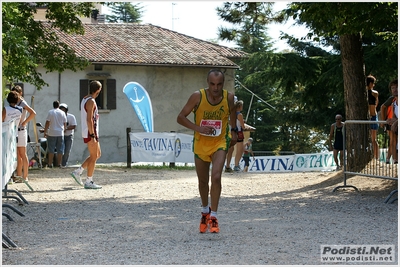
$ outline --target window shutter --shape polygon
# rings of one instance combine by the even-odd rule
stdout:
[[[80,86],[79,91],[80,89],[79,98],[80,96],[79,101],[79,109],[81,109],[80,105],[83,98],[88,94],[89,90],[89,80],[87,79],[81,79],[80,82]]]
[[[116,80],[114,79],[107,79],[107,109],[111,110],[112,109],[116,109]]]

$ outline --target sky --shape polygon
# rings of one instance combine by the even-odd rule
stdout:
[[[186,35],[208,41],[218,39],[218,29],[220,26],[231,27],[231,24],[220,20],[215,9],[222,5],[223,1],[143,1],[141,2],[131,2],[134,4],[140,4],[143,8],[143,12],[141,20],[143,24],[151,24],[179,32]],[[304,27],[294,26],[292,21],[284,25],[276,24],[269,25],[267,34],[277,43],[273,46],[279,51],[289,48],[284,41],[279,40],[280,30],[298,37],[304,36],[307,32]],[[281,2],[277,1],[274,7],[277,11],[283,9],[290,2]],[[230,47],[236,46],[233,42],[224,42],[218,40],[218,44]],[[107,9],[103,9],[103,13],[111,14]]]

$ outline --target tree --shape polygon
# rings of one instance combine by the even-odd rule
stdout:
[[[57,71],[61,72],[67,69],[75,71],[78,69],[82,69],[89,64],[86,59],[77,57],[74,51],[64,43],[60,42],[56,34],[48,30],[43,26],[43,22],[34,20],[34,15],[37,11],[37,7],[46,7],[46,18],[51,25],[67,33],[84,34],[84,29],[82,23],[78,16],[90,17],[94,7],[94,3],[86,2],[81,3],[75,2],[43,2],[39,3],[29,2],[2,2],[2,39],[3,81],[5,80],[12,83],[18,81],[33,84],[39,91],[43,86],[48,85],[42,78],[41,73],[37,72],[37,67],[40,63],[49,72]],[[3,90],[5,85],[3,82]]]
[[[321,92],[317,86],[323,83],[320,79],[322,70],[331,67],[327,58],[329,54],[324,50],[292,39],[292,46],[296,48],[297,53],[278,54],[273,52],[270,38],[266,35],[267,29],[267,24],[273,21],[279,21],[272,12],[272,3],[236,3],[226,2],[222,7],[217,9],[219,16],[234,25],[231,29],[219,28],[221,39],[235,41],[241,50],[251,53],[249,58],[237,62],[241,67],[236,76],[240,83],[236,88],[236,96],[245,101],[245,105],[251,105],[248,123],[258,128],[254,135],[256,141],[254,147],[259,150],[276,151],[295,151],[299,153],[307,153],[321,151],[321,142],[324,138],[322,134],[325,129],[324,124],[326,118],[330,118],[336,107],[334,104],[340,103],[340,97],[336,97],[334,93],[325,89]],[[267,99],[275,108],[253,98],[243,87],[248,88],[263,99]],[[326,74],[328,83],[333,79]],[[317,92],[319,97],[309,97]],[[321,101],[321,93],[324,94],[323,101]],[[300,138],[305,136],[314,138]]]
[[[111,10],[113,15],[106,15],[106,21],[112,23],[136,23],[141,22],[140,18],[142,17],[142,7],[138,4],[134,5],[130,2],[113,2],[111,3],[107,3]]]
[[[397,47],[398,4],[396,3],[325,3],[310,3],[302,2],[300,3],[292,3],[289,9],[285,10],[286,14],[293,17],[299,24],[306,24],[311,31],[310,36],[316,36],[315,40],[320,41],[320,38],[327,40],[335,37],[339,37],[341,57],[343,72],[344,96],[346,113],[347,119],[354,120],[365,120],[368,116],[367,94],[365,89],[365,72],[363,46],[363,38],[370,38],[377,35],[383,36],[385,38],[394,40],[393,47]],[[346,138],[348,146],[347,151],[355,151],[347,156],[350,167],[361,168],[368,162],[371,157],[366,148],[362,148],[354,150],[350,149],[349,144],[354,144],[359,143],[359,140],[368,140],[370,136],[362,136],[366,133],[360,129],[361,125],[357,126],[347,127]]]
[[[275,17],[251,21],[283,21],[292,15],[300,24],[304,24],[312,30],[306,37],[299,40],[286,35],[283,36],[294,49],[285,53],[274,53],[270,51],[253,51],[249,58],[240,62],[239,77],[244,69],[247,73],[241,80],[246,86],[263,85],[263,89],[256,94],[267,94],[267,99],[280,100],[273,103],[279,112],[272,111],[269,117],[260,114],[266,109],[257,107],[257,120],[262,126],[258,125],[256,135],[261,127],[265,128],[267,124],[273,124],[276,130],[261,134],[265,135],[276,135],[282,138],[280,145],[283,148],[294,144],[298,136],[305,136],[302,131],[313,131],[307,136],[314,137],[317,145],[321,143],[329,130],[332,118],[338,113],[346,115],[346,119],[354,119],[354,114],[346,114],[347,110],[354,107],[354,101],[349,105],[345,95],[344,66],[341,51],[341,31],[333,30],[336,24],[341,25],[335,20],[342,16],[349,16],[348,20],[353,27],[353,19],[359,20],[358,25],[369,25],[369,29],[362,36],[363,62],[367,62],[366,68],[367,74],[371,73],[383,80],[376,87],[384,88],[384,92],[388,93],[387,82],[397,76],[397,6],[386,7],[386,11],[374,9],[376,2],[369,6],[358,7],[366,3],[352,3],[353,6],[343,6],[348,3],[307,3],[308,21],[312,26],[298,18],[306,16],[300,7],[303,3],[294,3]],[[255,3],[239,3],[235,5],[224,3],[225,17],[230,19],[234,25],[245,25],[241,19],[246,18],[259,17],[263,18],[267,15],[261,15]],[[358,100],[357,109],[364,104],[359,104],[360,100],[365,104],[365,112],[361,112],[366,119],[366,101],[365,86],[358,84],[346,92],[362,93],[362,97],[352,96]],[[370,10],[355,16],[341,13],[335,5],[339,5],[347,12],[359,10]],[[370,25],[370,20],[365,24],[366,13],[377,12],[371,16],[375,26]],[[279,139],[268,139],[266,143],[279,145]],[[235,29],[232,33],[239,37],[242,32],[246,33],[246,27],[242,31]],[[314,45],[331,47],[329,52]],[[295,152],[303,150],[297,145],[292,145]],[[387,98],[382,94],[381,104]],[[303,146],[304,149],[314,149],[310,147]],[[304,137],[303,143],[310,140]],[[364,72],[361,81],[365,79]],[[351,88],[347,83],[345,88]],[[220,35],[229,37],[234,35]],[[236,9],[231,11],[228,7]]]

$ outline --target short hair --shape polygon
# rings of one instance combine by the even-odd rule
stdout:
[[[371,82],[374,83],[376,82],[376,78],[374,76],[370,75],[368,75],[366,81],[367,87]]]
[[[89,93],[92,94],[94,93],[101,88],[102,88],[102,84],[98,81],[96,80],[94,80],[90,82],[90,86]]]
[[[397,79],[392,81],[389,83],[389,90],[391,90],[392,85],[398,85],[398,80]]]
[[[11,91],[16,91],[17,92],[22,96],[23,95],[23,91],[21,87],[22,86],[16,85],[12,87]]]
[[[207,77],[207,82],[208,80],[208,79],[211,73],[212,73],[217,76],[219,76],[221,74],[223,78],[223,82],[225,81],[225,77],[223,72],[221,70],[217,69],[212,69],[208,72]]]
[[[9,104],[17,104],[17,103],[19,99],[19,94],[15,91],[10,91],[7,97],[7,100]]]
[[[59,101],[57,100],[53,102],[53,108],[59,108]]]

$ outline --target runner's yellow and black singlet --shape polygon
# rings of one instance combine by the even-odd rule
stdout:
[[[216,151],[221,150],[227,151],[229,148],[231,137],[229,126],[229,119],[230,111],[228,101],[228,91],[224,90],[222,99],[219,103],[214,105],[209,102],[207,98],[206,89],[200,89],[200,101],[197,109],[193,111],[195,123],[197,125],[210,126],[214,127],[215,130],[212,135],[204,135],[197,132],[194,133],[193,146],[193,151],[196,156],[204,161],[211,162],[211,157]]]

